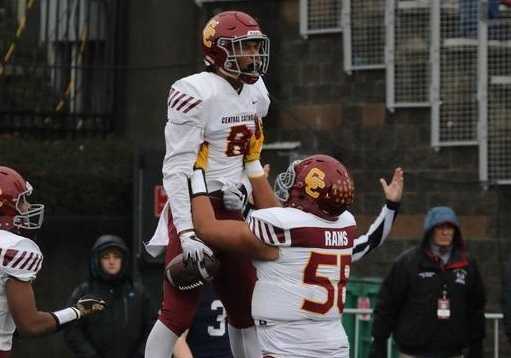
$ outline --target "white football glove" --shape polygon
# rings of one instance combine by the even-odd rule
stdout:
[[[185,260],[191,260],[194,262],[201,263],[204,259],[204,254],[211,256],[214,255],[212,250],[201,240],[197,237],[194,231],[187,231],[187,232],[180,234],[179,237],[181,244],[182,249]]]
[[[236,184],[231,183],[227,183],[222,186],[223,197],[223,201],[225,209],[230,210],[243,211],[246,205],[248,196],[246,186],[240,183]]]

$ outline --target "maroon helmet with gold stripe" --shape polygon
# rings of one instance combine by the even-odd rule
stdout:
[[[293,207],[313,214],[324,219],[331,220],[335,220],[353,203],[354,195],[354,183],[348,171],[342,163],[327,155],[318,154],[308,157],[301,161],[296,161],[291,164],[285,172],[279,174],[275,183],[275,193],[286,207]]]
[[[255,83],[259,77],[267,72],[269,61],[269,50],[270,42],[268,37],[262,32],[258,23],[249,15],[240,11],[226,11],[218,14],[211,19],[206,25],[203,30],[202,43],[202,48],[205,62],[209,65],[213,65],[229,76],[235,78],[239,78],[242,82],[250,84]],[[243,52],[245,41],[257,41],[261,43],[258,55],[248,55]],[[252,57],[252,65],[247,68],[241,68],[238,59],[247,56]]]

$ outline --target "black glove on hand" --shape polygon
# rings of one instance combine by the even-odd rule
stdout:
[[[88,294],[82,297],[78,300],[74,307],[80,311],[80,317],[83,317],[91,315],[101,311],[105,308],[106,302],[102,299],[96,296]]]
[[[371,350],[369,354],[369,358],[387,358],[387,340],[383,339],[373,339]]]

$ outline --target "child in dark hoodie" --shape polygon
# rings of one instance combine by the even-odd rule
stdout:
[[[97,239],[92,248],[89,267],[90,278],[75,289],[69,301],[74,303],[77,299],[85,294],[94,293],[108,302],[108,306],[104,311],[93,318],[81,320],[64,331],[64,339],[76,358],[143,358],[146,339],[156,317],[156,311],[152,305],[142,285],[133,283],[128,272],[129,264],[129,251],[121,238],[113,235],[103,235]]]

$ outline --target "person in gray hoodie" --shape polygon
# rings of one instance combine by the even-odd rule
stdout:
[[[392,334],[403,357],[432,358],[462,357],[483,358],[482,342],[485,336],[485,325],[484,310],[486,302],[484,285],[475,260],[469,256],[464,243],[458,218],[452,209],[447,207],[434,207],[427,213],[424,224],[424,236],[420,245],[404,252],[397,259],[382,284],[374,313],[374,319],[372,331],[373,343],[370,358],[383,358],[387,357],[386,340]]]

